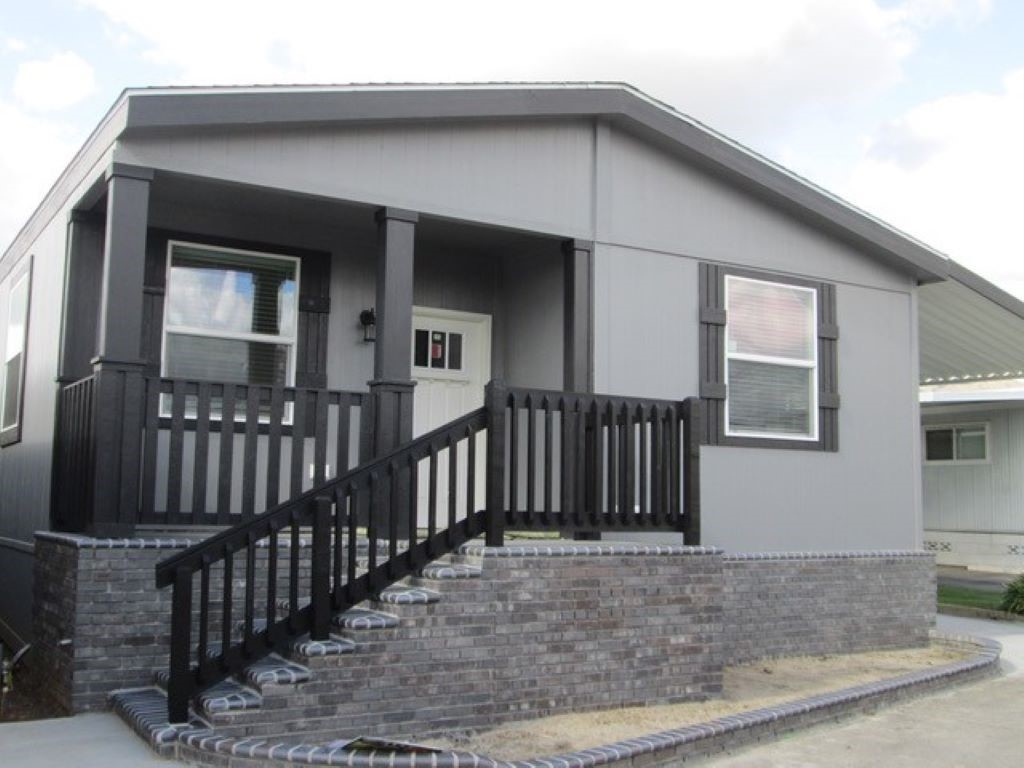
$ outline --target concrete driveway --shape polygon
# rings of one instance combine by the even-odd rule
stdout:
[[[800,732],[778,741],[701,762],[716,768],[807,768],[818,766],[853,768],[884,766],[888,768],[1021,767],[1024,760],[1024,624],[938,616],[938,628],[946,632],[989,637],[1003,643],[1002,663],[1006,676],[961,687],[882,710],[876,714]]]

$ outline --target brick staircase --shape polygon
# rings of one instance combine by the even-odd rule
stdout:
[[[417,732],[415,715],[422,703],[410,702],[410,717],[403,721],[380,709],[393,709],[394,697],[379,698],[380,690],[366,674],[387,656],[438,645],[430,640],[432,627],[461,622],[458,594],[481,575],[481,566],[470,557],[453,555],[425,566],[420,573],[384,590],[377,598],[334,616],[330,639],[318,641],[305,636],[292,641],[287,657],[274,653],[251,664],[240,674],[220,682],[200,694],[193,703],[188,724],[167,723],[167,670],[155,670],[153,686],[115,691],[110,697],[112,707],[157,753],[168,757],[201,750],[200,745],[231,739],[256,743],[321,744],[362,736],[407,735]],[[456,696],[461,686],[452,680],[448,693]],[[285,615],[290,607],[285,599],[278,606]],[[360,570],[365,570],[366,559],[360,558]],[[451,644],[457,655],[461,643]]]

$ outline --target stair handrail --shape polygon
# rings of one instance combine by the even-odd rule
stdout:
[[[378,593],[421,567],[484,532],[485,510],[477,507],[473,485],[476,436],[489,426],[488,407],[482,407],[420,436],[379,457],[357,466],[250,520],[244,521],[156,564],[157,587],[172,586],[171,643],[167,686],[169,723],[187,722],[189,701],[202,690],[238,672],[268,654],[286,649],[291,640],[308,632],[313,640],[327,640],[331,615],[347,609]],[[450,479],[456,479],[457,447],[464,440],[467,447],[469,475],[464,516],[459,520],[457,490],[454,482],[449,485],[447,526],[437,526],[437,469],[441,453],[447,450]],[[210,653],[210,616],[211,566],[224,562],[220,653]],[[245,551],[245,615],[242,641],[231,641],[234,622],[233,599],[233,555]],[[290,532],[290,544],[287,616],[277,619],[277,572],[278,534]],[[257,629],[255,615],[255,550],[266,539],[267,583],[265,628]],[[299,565],[300,527],[312,526],[310,602],[300,608]],[[418,535],[416,515],[418,462],[427,458],[430,476],[429,517],[426,536]],[[364,516],[369,542],[367,571],[357,574],[357,525]],[[198,644],[193,665],[193,581],[196,573],[201,573]],[[387,541],[387,558],[378,559],[377,541]],[[386,506],[387,531],[381,532],[380,505]],[[408,536],[405,549],[399,552],[400,533]],[[377,513],[367,515],[372,497]],[[403,506],[407,517],[402,527],[399,518]],[[342,564],[347,555],[347,574]],[[491,430],[488,442],[496,439]]]

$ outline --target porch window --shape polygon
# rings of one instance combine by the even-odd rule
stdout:
[[[167,377],[243,384],[291,386],[295,380],[299,270],[298,258],[172,241],[168,247],[168,266],[162,358],[162,374]]]
[[[25,360],[29,306],[31,261],[27,261],[23,267],[15,271],[9,283],[6,336],[4,349],[3,386],[0,407],[0,445],[5,446],[21,440],[21,420],[25,375]]]
[[[727,435],[816,440],[818,431],[816,398],[817,384],[816,291],[810,288],[728,275],[725,279],[726,296],[725,357],[727,393],[725,405]]]

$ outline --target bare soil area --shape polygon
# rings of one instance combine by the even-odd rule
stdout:
[[[580,750],[657,732],[692,725],[725,716],[891,677],[929,667],[944,665],[965,658],[966,653],[939,646],[915,649],[781,659],[728,667],[724,671],[724,690],[722,698],[711,701],[568,714],[513,723],[480,733],[452,735],[448,738],[428,740],[420,742],[441,749],[466,751],[506,760],[525,759]]]

